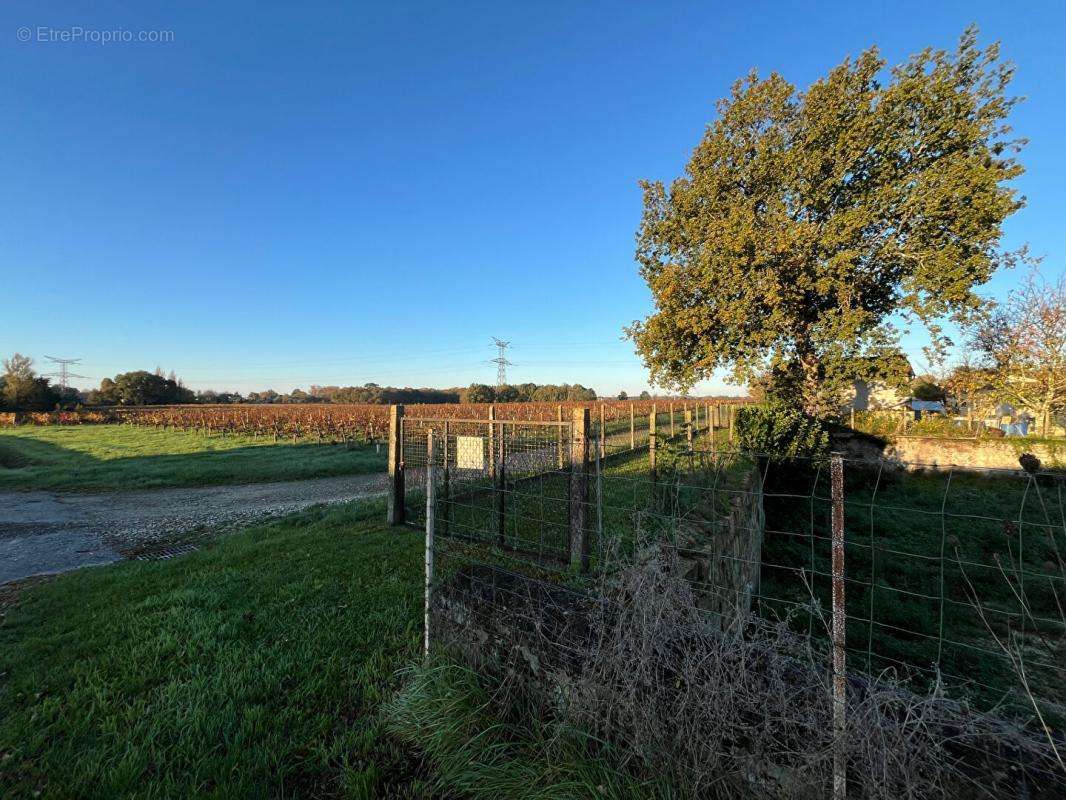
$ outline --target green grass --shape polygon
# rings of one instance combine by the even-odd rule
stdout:
[[[209,549],[171,561],[137,562],[75,572],[25,590],[20,601],[0,618],[0,797],[108,798],[427,797],[420,760],[386,734],[380,707],[397,685],[396,671],[418,657],[421,630],[422,544],[418,534],[384,527],[380,502],[305,513],[225,538]]]
[[[668,779],[662,774],[641,779],[617,749],[571,728],[549,723],[530,725],[530,719],[540,719],[544,711],[526,691],[509,681],[504,686],[437,655],[432,662],[408,669],[403,690],[385,707],[389,732],[426,754],[433,768],[432,786],[446,796],[488,800],[601,800],[608,798],[676,798]]]
[[[855,668],[873,672],[892,667],[922,671],[932,679],[937,669],[953,691],[965,693],[984,707],[1002,703],[1026,711],[1019,680],[989,629],[1006,641],[1009,629],[1025,631],[1029,679],[1038,698],[1058,703],[1066,701],[1061,665],[1046,645],[1060,641],[1065,633],[1058,604],[1066,589],[1056,553],[1066,546],[1066,484],[1061,477],[1031,478],[969,473],[882,471],[849,463],[845,471],[845,536],[847,643]],[[790,615],[798,628],[825,638],[825,623],[809,612],[812,590],[823,615],[831,606],[831,578],[829,477],[826,470],[815,476],[771,474],[766,500],[767,530],[764,542],[760,610],[765,616]],[[1023,620],[1020,599],[1024,597],[1032,618]]]
[[[0,489],[90,490],[125,490],[183,486],[269,482],[373,472],[385,470],[385,448],[365,446],[349,450],[343,445],[281,442],[275,443],[246,436],[208,436],[199,432],[116,425],[89,425],[81,426],[49,426],[0,429]]]

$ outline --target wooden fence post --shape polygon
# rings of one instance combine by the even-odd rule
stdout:
[[[557,407],[557,422],[560,423],[558,427],[557,444],[558,469],[563,470],[566,465],[566,459],[564,439],[563,412],[563,408],[560,403]]]
[[[735,408],[734,404],[729,404],[728,409],[729,441],[731,444],[734,440],[735,418]]]
[[[654,483],[656,479],[657,461],[657,422],[656,418],[657,414],[656,405],[653,403],[649,418],[649,460],[651,481]]]
[[[675,435],[674,416],[674,403],[671,401],[669,404],[669,422],[670,438],[673,439]]]
[[[635,424],[635,407],[633,402],[631,402],[629,411],[630,423],[630,450],[636,450]]]
[[[590,413],[588,408],[578,408],[573,411],[572,439],[571,444],[570,517],[570,562],[572,570],[584,572],[588,568],[589,552],[586,521],[588,498],[589,446],[588,438],[590,423]]]
[[[605,411],[605,404],[601,402],[600,407],[599,430],[598,452],[601,459],[606,455],[606,434]]]
[[[391,525],[402,525],[405,521],[405,484],[402,446],[404,405],[391,405],[389,413],[390,424],[389,433],[388,466],[389,490],[388,499],[387,522]]]
[[[684,416],[683,425],[685,430],[686,442],[690,450],[692,447],[693,441],[692,414],[690,410],[686,409],[684,412]]]

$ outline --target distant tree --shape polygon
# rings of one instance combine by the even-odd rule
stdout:
[[[1035,412],[1042,431],[1049,432],[1053,417],[1066,411],[1066,276],[1060,276],[1056,282],[1048,283],[1034,270],[1018,288],[1010,293],[1006,302],[993,310],[984,322],[975,327],[972,338],[972,344],[992,373],[994,390],[999,399]]]
[[[623,401],[628,399],[628,393],[624,390],[620,390],[617,396],[617,400]]]
[[[504,403],[515,402],[519,402],[522,396],[516,386],[505,385],[496,388],[495,397],[496,402]]]
[[[1015,263],[1022,254],[1001,251],[1002,222],[1023,204],[1008,182],[1022,173],[1005,120],[1016,101],[1005,94],[1014,69],[999,60],[998,44],[980,49],[973,27],[965,32],[955,53],[926,49],[885,74],[886,63],[874,48],[838,66],[802,93],[776,73],[763,81],[755,72],[736,84],[694,152],[683,176],[670,183],[644,182],[644,215],[638,234],[637,258],[654,298],[656,313],[628,329],[656,384],[686,389],[724,367],[739,384],[763,373],[773,378],[773,391],[821,418],[837,412],[843,395],[856,379],[875,380],[899,336],[889,319],[899,315],[925,325],[937,340],[943,337],[938,322],[970,320],[983,303],[973,289],[987,281],[998,267]]]
[[[465,391],[462,398],[462,402],[467,403],[491,403],[495,401],[495,392],[493,388],[484,384],[471,384]]]
[[[54,409],[61,401],[60,395],[51,385],[47,378],[37,376],[33,368],[33,360],[16,352],[3,362],[4,372],[2,378],[3,387],[0,393],[0,405],[7,411],[45,411]]]
[[[994,395],[995,374],[992,369],[974,363],[967,353],[962,362],[950,370],[944,382],[944,386],[955,407],[960,411],[965,410],[967,416],[972,419],[980,404],[982,397]]]
[[[944,388],[938,384],[933,376],[923,375],[915,379],[911,386],[911,395],[914,399],[926,401],[945,401],[946,397],[946,392]]]
[[[124,373],[115,376],[113,382],[103,380],[97,398],[108,396],[114,397],[114,402],[124,405],[156,405],[189,403],[194,402],[196,398],[193,392],[179,385],[176,381],[168,379],[162,375],[141,370]]]
[[[644,390],[640,392],[639,397],[640,399],[645,400],[651,399],[651,395],[649,391]]]

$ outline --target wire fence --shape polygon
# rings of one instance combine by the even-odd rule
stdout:
[[[615,621],[640,602],[621,589],[641,565],[666,563],[702,624],[742,651],[754,630],[785,630],[837,676],[836,698],[852,719],[863,699],[885,684],[909,697],[943,696],[956,716],[942,728],[977,730],[970,738],[956,734],[951,758],[991,797],[1005,784],[980,777],[990,769],[1010,768],[1038,796],[1062,796],[1066,783],[1060,754],[1066,753],[1066,562],[1066,474],[1058,472],[960,469],[853,459],[776,461],[730,448],[727,420],[653,413],[643,419],[597,419],[586,413],[551,422],[398,419],[402,520],[431,532],[427,539],[427,642],[479,664],[517,653],[535,675],[586,674],[591,652],[602,653],[605,599]],[[843,754],[843,716],[831,726],[834,753]],[[662,672],[685,660],[676,641]],[[840,764],[825,769],[842,777]],[[852,773],[861,754],[851,753]]]

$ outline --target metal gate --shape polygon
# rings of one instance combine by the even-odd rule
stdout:
[[[438,524],[440,535],[475,542],[479,541],[561,563],[569,560],[574,531],[584,532],[589,454],[587,422],[588,412],[578,412],[576,420],[536,421],[406,417],[399,406],[392,411],[389,460],[389,522],[424,528],[427,466],[431,460],[437,469],[437,494],[442,512]]]

